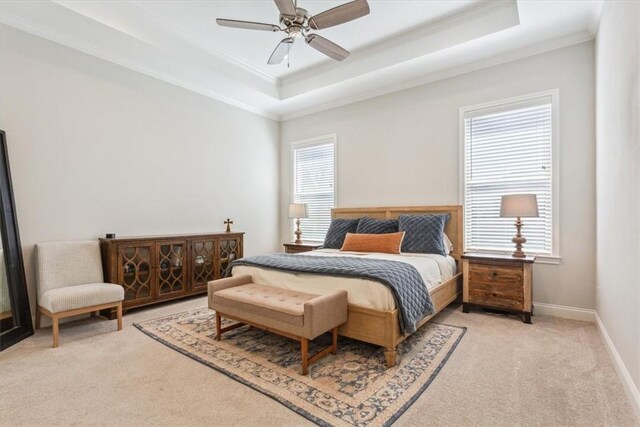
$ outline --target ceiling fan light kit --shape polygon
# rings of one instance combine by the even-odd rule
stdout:
[[[342,61],[350,55],[349,51],[321,36],[315,33],[309,33],[313,30],[320,30],[342,24],[367,15],[371,12],[367,0],[355,0],[328,10],[312,17],[305,9],[297,7],[297,1],[289,0],[273,0],[280,12],[280,26],[272,24],[218,18],[216,22],[221,26],[235,28],[286,33],[286,37],[278,44],[268,60],[268,64],[274,65],[280,63],[289,56],[290,48],[296,39],[303,38],[308,45],[327,56],[337,61]]]

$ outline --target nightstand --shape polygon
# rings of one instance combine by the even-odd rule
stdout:
[[[536,257],[517,258],[507,255],[495,255],[468,253],[462,256],[463,278],[463,312],[468,313],[470,307],[481,307],[514,313],[524,316],[523,322],[531,324],[532,306],[532,266]]]
[[[295,243],[284,243],[285,253],[298,253],[312,251],[318,249],[323,245],[320,243],[313,243],[309,242]]]

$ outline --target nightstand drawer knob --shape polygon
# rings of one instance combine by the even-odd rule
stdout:
[[[498,273],[494,271],[493,273],[493,277],[496,278],[498,275]]]

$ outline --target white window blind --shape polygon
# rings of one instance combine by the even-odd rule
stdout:
[[[553,103],[550,94],[534,99],[500,106],[468,111],[464,113],[464,194],[465,216],[465,245],[467,250],[484,251],[512,251],[514,246],[511,240],[515,233],[514,218],[499,218],[501,195],[532,193],[537,195],[540,218],[524,218],[522,233],[527,240],[524,248],[527,253],[542,255],[553,255],[553,194],[552,158],[553,148]]]
[[[335,203],[335,139],[331,137],[305,143],[293,144],[293,168],[294,174],[293,203],[306,203],[308,207],[309,218],[301,219],[302,239],[306,241],[323,241],[331,221],[331,211]]]

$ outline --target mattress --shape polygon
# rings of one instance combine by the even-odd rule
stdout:
[[[250,266],[240,265],[233,268],[232,275],[235,276],[248,274],[252,276],[255,283],[307,293],[325,294],[340,289],[345,289],[348,293],[348,302],[353,305],[378,310],[392,310],[396,308],[395,302],[391,291],[383,284],[372,280],[330,276],[282,271]],[[374,253],[342,252],[336,249],[321,249],[314,251],[300,253],[295,256],[352,256],[405,262],[415,267],[421,276],[429,291],[456,274],[456,263],[453,257],[433,254],[390,254]]]

